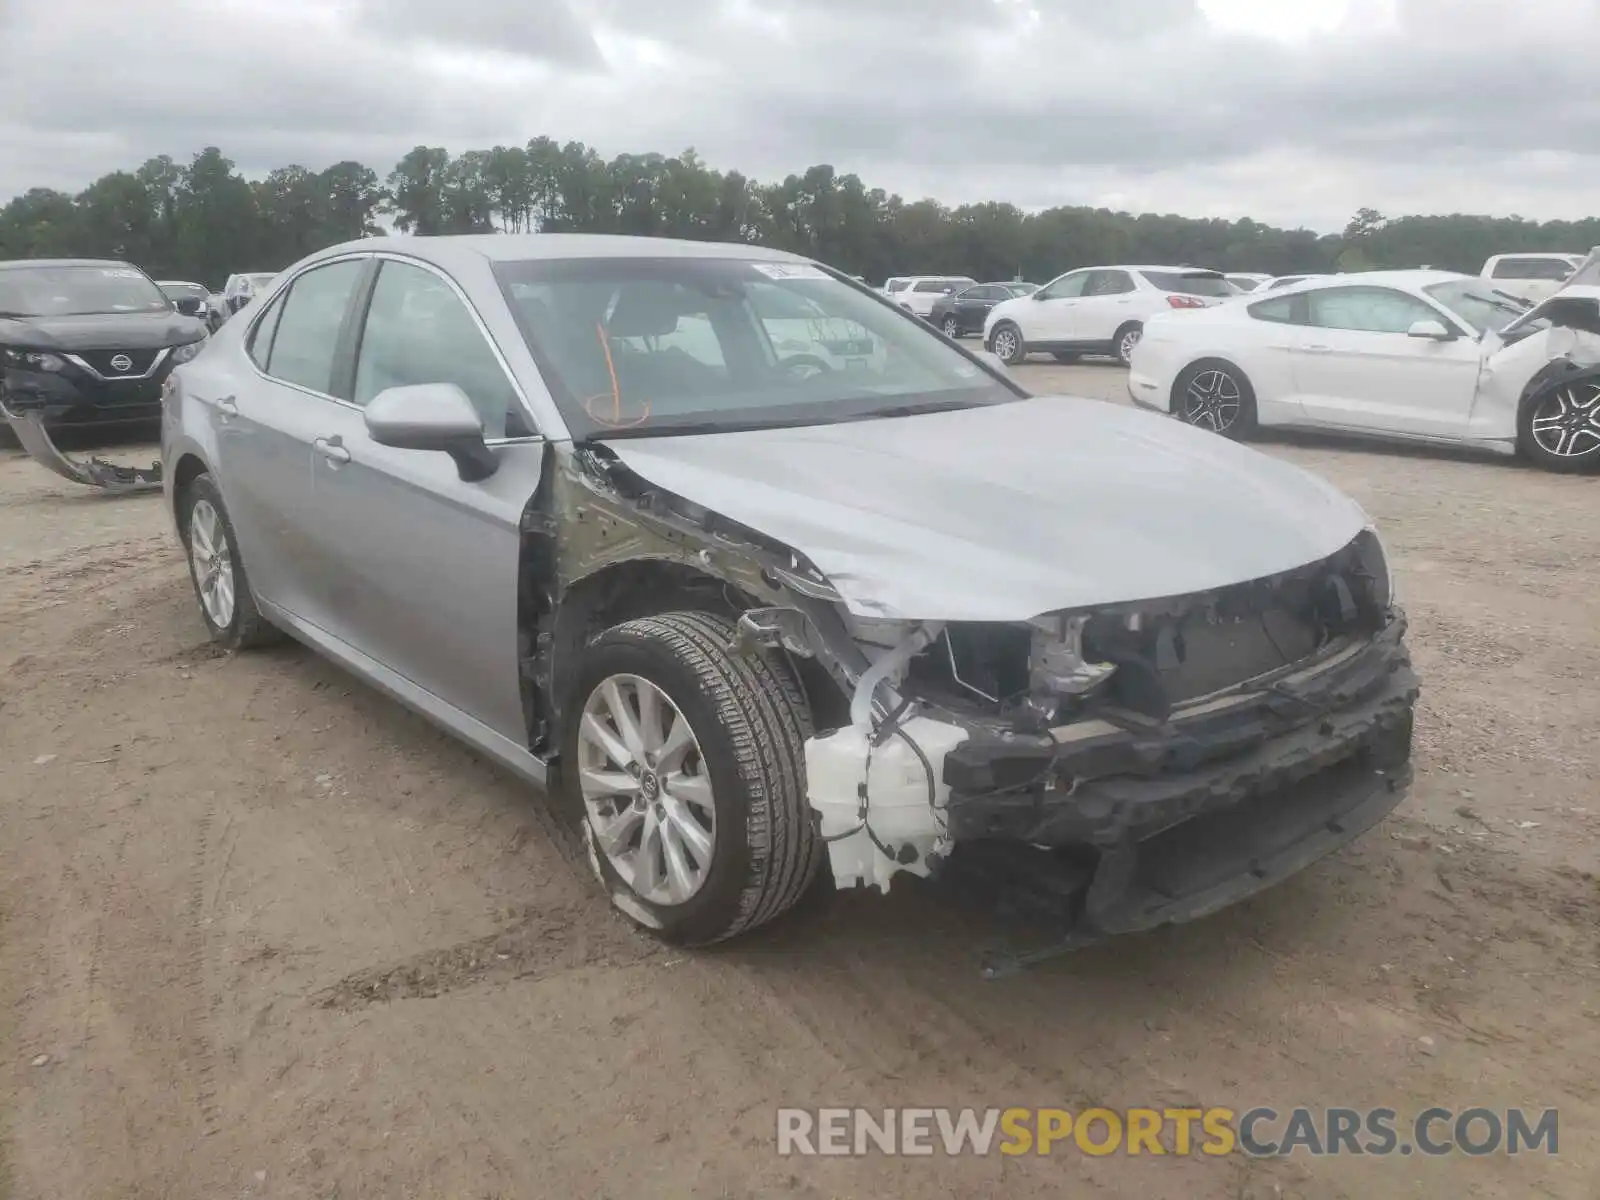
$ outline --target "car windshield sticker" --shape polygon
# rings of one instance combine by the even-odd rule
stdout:
[[[792,279],[815,280],[832,278],[825,271],[811,264],[795,263],[754,262],[750,264],[756,271],[774,280],[788,280]]]

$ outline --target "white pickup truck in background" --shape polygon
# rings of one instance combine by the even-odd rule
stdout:
[[[1485,263],[1479,275],[1498,290],[1537,303],[1559,290],[1583,259],[1582,255],[1553,252],[1533,252],[1493,255]]]

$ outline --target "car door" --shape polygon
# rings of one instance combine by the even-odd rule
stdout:
[[[310,535],[319,521],[310,493],[310,448],[329,398],[337,343],[367,260],[352,257],[312,268],[302,273],[272,300],[245,332],[241,355],[228,372],[200,369],[190,373],[192,398],[205,409],[215,434],[216,473],[256,596],[302,619],[319,620],[315,581],[318,568]]]
[[[1070,338],[1077,342],[1110,342],[1119,328],[1135,315],[1132,310],[1137,288],[1128,272],[1114,269],[1097,269],[1089,272],[1083,291],[1083,298],[1071,308]]]
[[[1009,293],[994,285],[977,285],[966,289],[953,298],[953,306],[962,332],[981,330],[984,326],[988,313],[999,300],[1009,298]]]
[[[1445,438],[1461,436],[1471,412],[1481,365],[1481,344],[1449,316],[1420,298],[1390,287],[1353,285],[1320,288],[1305,294],[1308,324],[1294,356],[1294,376],[1305,416],[1311,421],[1356,429]],[[1407,331],[1418,321],[1434,321],[1455,335],[1447,340],[1409,336]]]
[[[1088,270],[1079,270],[1062,275],[1031,296],[1032,303],[1020,306],[1019,316],[1024,338],[1028,343],[1042,343],[1069,342],[1073,340],[1071,331],[1074,323],[1073,310],[1082,300],[1084,289],[1092,272]]]
[[[507,365],[464,293],[441,272],[413,261],[382,257],[349,348],[347,376],[336,384],[340,397],[326,402],[312,453],[312,496],[319,513],[319,560],[330,565],[323,582],[329,633],[427,693],[522,747],[528,744],[520,684],[518,618],[520,528],[524,511],[538,488],[545,449]],[[367,435],[362,408],[387,387],[446,382],[458,386],[479,410],[499,468],[483,481],[463,482],[448,454],[380,446]]]

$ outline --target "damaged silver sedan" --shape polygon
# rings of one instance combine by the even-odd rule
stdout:
[[[1094,400],[1029,396],[1004,373],[850,280],[804,259],[747,246],[542,235],[372,240],[337,247],[296,264],[169,383],[163,429],[164,484],[210,635],[234,649],[293,634],[568,803],[616,908],[665,938],[695,945],[739,935],[783,913],[825,869],[838,887],[887,887],[897,874],[992,873],[1079,940],[1195,918],[1269,885],[1361,834],[1399,804],[1407,784],[1416,691],[1383,547],[1362,509],[1313,474],[1190,428]]]

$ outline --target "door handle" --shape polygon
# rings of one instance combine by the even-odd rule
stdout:
[[[1310,353],[1323,354],[1332,353],[1333,349],[1331,346],[1322,344],[1312,344],[1304,347],[1305,352]]]
[[[330,439],[324,438],[317,438],[312,442],[315,451],[334,464],[343,464],[351,461],[351,454],[341,443],[338,437]]]
[[[220,415],[228,417],[240,415],[234,394],[218,398],[214,403]]]

